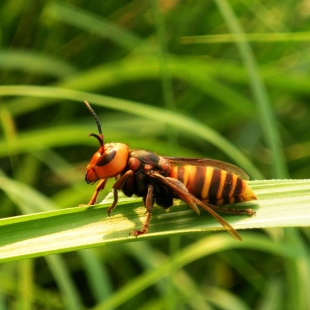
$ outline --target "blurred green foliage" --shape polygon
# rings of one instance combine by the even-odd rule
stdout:
[[[149,149],[163,155],[208,157],[233,162],[244,168],[254,178],[309,178],[310,166],[309,117],[309,43],[310,7],[308,1],[168,1],[41,1],[3,0],[0,4],[0,172],[39,193],[38,206],[12,200],[0,191],[1,217],[59,208],[72,207],[88,201],[94,188],[84,182],[85,167],[97,146],[95,140],[86,138],[88,133],[97,131],[94,122],[82,102],[89,99],[101,119],[105,140],[127,143],[133,148]],[[260,232],[252,232],[242,247],[221,232],[206,237],[200,234],[113,245],[61,255],[7,263],[0,265],[0,309],[239,309],[310,309],[310,299],[307,290],[310,286],[309,230],[266,230],[267,238]],[[298,259],[284,249],[293,248]],[[253,250],[250,243],[258,245]]]

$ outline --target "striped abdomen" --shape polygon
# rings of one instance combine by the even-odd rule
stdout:
[[[182,166],[173,166],[171,170],[170,177],[177,179],[183,183],[191,194],[200,199],[214,205],[229,204],[257,199],[256,196],[247,184],[245,180],[243,180],[235,174],[228,172],[228,171],[206,166],[201,166],[186,165]]]

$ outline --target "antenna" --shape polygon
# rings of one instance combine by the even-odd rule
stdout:
[[[92,115],[97,125],[98,130],[99,134],[99,136],[96,134],[92,133],[88,136],[92,136],[99,140],[100,146],[103,146],[103,136],[100,122],[98,117],[88,102],[85,100],[84,102],[86,106]]]

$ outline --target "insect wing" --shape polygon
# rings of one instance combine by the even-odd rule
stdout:
[[[216,168],[227,171],[231,173],[235,174],[244,180],[249,180],[249,176],[240,168],[232,164],[217,160],[205,158],[186,158],[172,157],[166,156],[163,158],[166,158],[171,163],[177,165],[184,165],[189,164],[187,165],[202,166],[209,166],[215,168]]]
[[[238,232],[228,223],[213,210],[210,206],[210,204],[206,203],[203,202],[188,192],[184,191],[181,187],[177,186],[174,182],[172,182],[167,178],[157,173],[154,173],[150,175],[150,176],[158,180],[159,180],[165,184],[181,197],[186,197],[186,200],[189,200],[194,203],[198,205],[204,209],[212,215],[227,231],[233,238],[239,241],[243,240],[242,239]]]

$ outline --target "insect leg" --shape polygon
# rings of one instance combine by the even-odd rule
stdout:
[[[149,212],[147,212],[147,216],[144,224],[142,230],[135,230],[129,234],[132,235],[133,235],[137,237],[137,236],[147,233],[148,231],[151,215],[151,213]]]
[[[165,178],[168,180],[176,186],[181,190],[178,194],[179,198],[183,200],[192,210],[196,212],[197,215],[200,215],[200,211],[196,203],[187,195],[189,194],[188,190],[184,184],[180,181],[176,179],[168,177]]]
[[[213,209],[214,211],[219,212],[228,213],[226,214],[240,215],[245,214],[249,216],[255,215],[256,213],[254,210],[250,209],[245,209],[227,208],[223,207],[210,204],[211,203],[208,203],[209,207]],[[202,201],[205,203],[206,203],[206,201]]]
[[[96,201],[98,195],[100,191],[104,189],[105,185],[106,185],[107,179],[102,179],[97,186],[95,191],[91,199],[88,204],[89,205],[94,205]]]
[[[217,214],[210,206],[210,204],[203,202],[188,192],[186,192],[179,186],[177,186],[175,182],[170,179],[172,178],[165,177],[157,173],[153,173],[149,176],[156,179],[161,181],[168,186],[182,199],[184,198],[182,197],[187,197],[187,199],[195,203],[204,209],[212,215],[227,231],[231,236],[237,240],[241,241],[242,239],[241,237],[235,229],[228,223]]]
[[[113,190],[114,199],[112,204],[108,209],[107,211],[108,215],[109,217],[111,212],[116,206],[118,201],[118,191],[115,187]]]
[[[128,179],[128,178],[134,174],[133,170],[129,170],[123,175],[114,183],[113,188],[119,190],[121,190]]]
[[[154,201],[153,192],[153,187],[152,185],[148,185],[148,190],[147,195],[145,201],[145,205],[147,212],[151,213],[153,208]]]
[[[110,216],[111,211],[116,207],[118,200],[118,190],[121,190],[128,179],[134,172],[131,170],[129,170],[114,183],[113,188],[114,199],[112,204],[108,209],[108,215]]]
[[[145,206],[147,211],[146,214],[147,214],[145,222],[142,228],[142,230],[135,230],[129,234],[136,236],[136,237],[143,234],[147,233],[148,231],[151,215],[153,207],[154,200],[153,195],[153,187],[152,185],[148,185],[148,189],[146,198],[145,199]]]

